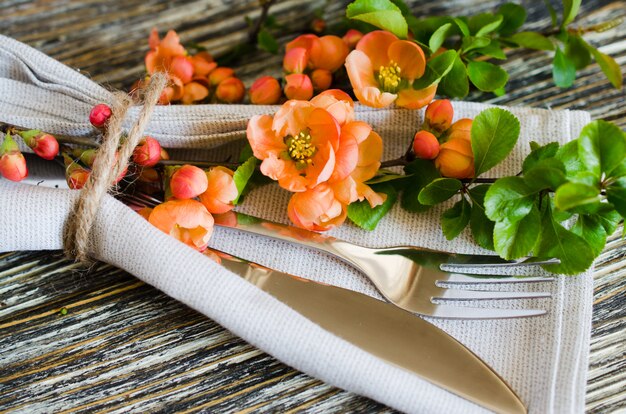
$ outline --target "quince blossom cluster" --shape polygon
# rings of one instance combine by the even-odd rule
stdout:
[[[242,101],[245,95],[245,88],[243,82],[235,76],[233,69],[226,67],[219,67],[210,54],[204,50],[191,56],[180,43],[180,37],[171,29],[162,40],[159,36],[157,30],[153,29],[149,38],[150,51],[145,55],[145,65],[149,75],[143,80],[136,83],[134,89],[143,87],[145,83],[149,83],[150,76],[157,72],[166,72],[169,76],[169,83],[161,95],[159,104],[180,103],[187,104],[216,101],[226,103],[237,103]]]
[[[382,139],[367,123],[354,120],[354,102],[346,93],[339,90],[327,90],[309,101],[291,100],[284,103],[274,116],[266,115],[255,116],[250,119],[247,129],[247,137],[255,157],[261,160],[261,173],[277,181],[280,186],[294,193],[288,205],[288,216],[295,225],[310,230],[323,231],[342,224],[347,217],[347,206],[354,201],[367,199],[372,207],[382,204],[387,195],[374,192],[365,182],[375,176],[379,168],[382,151]]]
[[[474,158],[471,145],[471,135],[472,119],[464,118],[452,123],[454,114],[452,105],[449,100],[437,100],[429,104],[425,112],[425,121],[422,130],[416,133],[413,140],[413,152],[416,157],[424,159],[433,159],[435,164],[442,176],[461,179],[474,177]]]

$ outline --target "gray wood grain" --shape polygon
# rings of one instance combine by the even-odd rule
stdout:
[[[199,411],[212,412],[391,412],[388,408],[367,399],[336,389],[292,369],[240,340],[211,321],[119,270],[101,263],[86,271],[63,259],[59,252],[16,252],[0,256],[0,412],[175,412]],[[111,87],[126,87],[143,74],[143,62],[149,30],[155,25],[162,31],[175,28],[185,42],[198,42],[219,56],[247,38],[244,16],[257,17],[260,10],[256,2],[216,0],[35,1],[5,0],[0,3],[0,32],[25,42]],[[626,409],[626,350],[623,337],[626,331],[626,244],[616,233],[596,264],[594,316],[586,410],[595,414]],[[595,64],[581,71],[574,87],[563,91],[551,83],[550,52],[516,51],[504,65],[512,77],[504,97],[474,93],[468,99],[500,104],[588,110],[594,118],[608,119],[626,128],[625,92],[613,89]],[[340,21],[344,2],[290,0],[278,2],[270,11],[284,27],[281,42],[304,30],[318,8],[325,6],[324,16],[330,24]],[[411,2],[417,15],[464,14],[495,10],[501,1],[459,0],[448,2]],[[255,51],[234,66],[248,86],[261,72],[279,74],[281,57]],[[623,1],[595,0],[583,2],[579,24],[591,24],[626,15]],[[591,42],[613,56],[623,68],[626,61],[626,23],[615,30],[588,36]],[[527,28],[540,31],[550,25],[542,2],[524,1],[529,11]]]

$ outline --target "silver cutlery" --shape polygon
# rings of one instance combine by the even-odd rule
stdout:
[[[236,212],[236,221],[229,220],[227,227],[308,247],[330,254],[346,262],[366,275],[387,300],[397,306],[410,312],[426,316],[451,319],[493,319],[527,317],[543,315],[547,311],[540,309],[506,309],[502,308],[457,306],[460,301],[549,298],[551,293],[520,291],[492,291],[475,289],[477,285],[543,283],[553,281],[551,277],[531,277],[473,274],[453,272],[445,269],[450,266],[472,268],[503,268],[515,266],[536,266],[541,264],[558,263],[556,259],[527,258],[520,261],[506,261],[497,256],[455,254],[408,246],[401,246],[385,248],[368,248],[332,237],[286,225],[272,222]],[[143,206],[154,206],[162,201],[145,194],[124,194],[119,195],[125,202]]]
[[[304,279],[264,267],[217,251],[221,265],[273,296],[322,328],[386,362],[412,373],[442,388],[498,413],[527,413],[526,408],[514,391],[482,360],[459,342],[439,328],[392,305],[353,291]]]

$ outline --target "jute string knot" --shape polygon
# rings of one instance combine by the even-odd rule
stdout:
[[[152,76],[149,84],[144,93],[143,106],[137,118],[120,148],[123,131],[122,125],[128,110],[133,103],[133,99],[123,92],[114,93],[115,99],[111,108],[112,114],[108,122],[106,131],[94,162],[89,178],[80,193],[73,211],[69,216],[64,235],[64,247],[66,256],[84,263],[89,263],[88,252],[89,235],[102,199],[113,185],[115,180],[127,167],[132,153],[143,137],[144,132],[154,108],[167,82],[167,76],[161,73],[157,73]]]

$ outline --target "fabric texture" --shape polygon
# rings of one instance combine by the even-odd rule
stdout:
[[[115,199],[107,197],[101,206],[91,238],[91,250],[95,257],[125,270],[202,313],[249,342],[291,366],[334,385],[374,399],[402,411],[421,413],[467,413],[485,410],[366,353],[322,329],[278,301],[203,256],[162,233]],[[552,299],[471,303],[467,305],[549,309],[549,314],[538,318],[485,321],[428,320],[448,332],[492,366],[520,396],[533,413],[574,413],[583,411],[591,324],[593,281],[590,272],[573,277],[559,277],[551,284],[490,287],[494,289],[550,290]],[[15,40],[0,35],[0,122],[62,135],[89,137],[95,132],[88,122],[88,113],[94,104],[111,101],[111,93],[72,69]],[[158,106],[146,131],[180,157],[221,159],[227,151],[216,147],[245,138],[246,121],[254,114],[273,113],[277,107],[234,105]],[[76,198],[75,192],[0,181],[0,251],[61,249],[63,225]],[[354,269],[326,255],[286,243],[218,228],[210,243],[214,247],[296,275],[351,289],[380,298],[373,285]],[[422,214],[407,213],[396,205],[373,232],[367,232],[347,224],[329,234],[368,246],[414,245],[455,252],[482,253],[467,231],[453,241],[447,241],[439,228],[439,215],[452,201]],[[575,138],[590,119],[588,112],[507,107],[521,122],[521,137],[510,158],[490,172],[490,176],[514,175],[519,171],[530,142],[566,142]],[[384,160],[403,154],[409,141],[422,120],[423,111],[396,109],[372,109],[357,105],[356,118],[370,123],[385,142]],[[237,210],[279,222],[287,222],[286,207],[291,194],[271,184],[249,194]],[[486,105],[454,101],[455,119],[476,116]],[[8,212],[30,210],[29,220],[13,220]],[[537,269],[524,269],[526,274],[545,274]],[[139,112],[133,107],[126,124]]]

